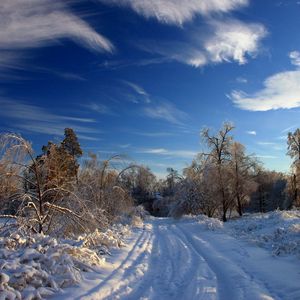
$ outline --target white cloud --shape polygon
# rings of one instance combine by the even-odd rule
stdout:
[[[141,132],[136,131],[132,132],[133,134],[141,136],[152,137],[159,137],[174,136],[175,134],[175,133],[159,131],[160,132],[143,132],[145,131]]]
[[[248,83],[248,80],[246,78],[242,77],[237,77],[236,80],[238,83]]]
[[[281,109],[288,109],[295,108],[300,106],[300,71],[288,71],[284,72],[278,73],[267,78],[264,82],[264,88],[257,92],[250,95],[242,91],[238,91],[236,90],[232,91],[230,97],[234,104],[241,109],[245,110],[256,111],[263,111]]]
[[[114,48],[110,41],[98,33],[66,6],[62,1],[52,0],[1,0],[0,7],[0,53],[8,57],[8,64],[6,60],[0,59],[0,66],[5,67],[13,66],[16,53],[16,50],[27,49],[44,46],[48,44],[52,44],[60,39],[67,38],[79,43],[90,49],[97,51],[105,51],[112,52]]]
[[[285,146],[284,145],[272,142],[257,142],[257,144],[263,147],[277,151],[281,151],[285,149]]]
[[[130,144],[123,144],[118,146],[121,147],[119,148],[126,149],[128,148],[132,145]]]
[[[275,146],[279,144],[272,142],[271,142],[257,142],[258,145],[267,146]]]
[[[163,148],[155,148],[153,149],[146,149],[139,152],[143,153],[156,154],[168,154],[168,150],[167,150]]]
[[[86,78],[76,73],[71,72],[67,72],[58,70],[50,69],[52,68],[39,67],[35,67],[30,69],[33,71],[35,71],[41,73],[46,73],[51,74],[60,78],[67,80],[82,81],[86,81]],[[1,66],[1,62],[0,64]]]
[[[218,21],[212,23],[214,34],[204,42],[204,47],[207,57],[211,62],[216,63],[235,61],[241,64],[245,64],[247,61],[246,56],[248,55],[252,57],[257,54],[259,47],[260,40],[266,36],[267,32],[263,25],[259,24],[248,24],[234,20],[228,21]]]
[[[2,50],[1,47],[1,42],[0,44],[0,66],[1,68],[14,69],[19,69],[19,67],[21,59],[21,55],[14,52],[11,52],[6,50]],[[0,28],[1,30],[1,25]],[[1,13],[0,15],[1,17]]]
[[[109,107],[103,104],[99,103],[92,102],[87,104],[82,105],[82,106],[91,110],[100,114],[103,114],[114,115],[114,114]]]
[[[131,88],[134,92],[143,97],[143,99],[146,103],[150,103],[151,102],[149,94],[145,91],[143,87],[142,87],[137,84],[124,80],[121,81]],[[138,101],[135,101],[135,103],[138,103]]]
[[[188,1],[176,0],[105,0],[98,0],[107,4],[115,4],[121,6],[129,7],[139,14],[147,18],[156,18],[160,22],[170,24],[181,25],[185,22],[190,21],[197,15],[199,14],[207,16],[213,13],[227,13],[231,11],[247,5],[249,1],[247,0],[190,0]]]
[[[125,68],[133,66],[141,67],[158,64],[164,63],[169,61],[169,59],[168,58],[160,57],[153,57],[155,58],[136,59],[138,58],[133,59],[119,60],[107,60],[100,64],[99,65],[100,67],[112,69],[114,70],[117,69]]]
[[[163,102],[156,105],[149,106],[144,108],[144,111],[143,111],[145,115],[151,118],[164,120],[174,124],[181,125],[183,125],[183,123],[188,117],[188,115],[184,112],[175,107],[172,103],[168,102]]]
[[[211,21],[205,26],[196,29],[193,35],[186,41],[182,42],[166,41],[162,42],[156,41],[144,41],[137,46],[145,51],[161,55],[168,61],[177,61],[195,67],[202,67],[208,64],[217,64],[225,62],[236,62],[240,64],[245,64],[248,57],[255,57],[260,49],[260,41],[267,35],[267,31],[263,25],[254,23],[247,24],[236,20],[225,20],[221,21]]]
[[[171,156],[185,158],[194,158],[197,154],[197,152],[196,151],[186,150],[170,150],[163,148],[150,148],[146,149],[142,149],[136,152],[140,153],[149,154],[153,154],[167,156]]]
[[[147,92],[140,86],[134,83],[127,81],[122,81],[125,83],[129,86],[137,93],[144,96],[149,96]]]
[[[76,132],[81,133],[81,138],[90,139],[96,139],[85,135],[87,133],[91,134],[95,133],[99,133],[99,131],[89,127],[78,125],[78,123],[94,123],[95,119],[74,117],[55,114],[52,113],[43,108],[33,105],[9,99],[4,98],[0,98],[0,104],[1,108],[0,112],[0,116],[6,118],[6,123],[12,127],[16,129],[24,130],[30,132],[51,134],[60,136],[63,135],[64,129],[68,127],[72,127]]]
[[[255,131],[246,131],[247,134],[251,135],[255,135],[258,133]]]
[[[279,158],[277,156],[267,155],[256,155],[257,158],[268,159],[274,159]]]
[[[189,65],[195,67],[202,67],[208,63],[207,58],[203,49],[201,45],[202,41],[198,37],[190,41],[186,42],[172,41],[143,41],[137,45],[140,49],[148,52],[157,54],[162,56],[162,63],[168,62],[175,61]]]
[[[298,51],[293,51],[289,53],[289,57],[291,60],[291,64],[296,66],[299,67],[300,67],[300,52]]]

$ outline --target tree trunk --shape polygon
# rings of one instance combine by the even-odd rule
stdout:
[[[237,211],[240,217],[241,215],[242,217],[243,213],[242,206],[239,194],[237,194]]]

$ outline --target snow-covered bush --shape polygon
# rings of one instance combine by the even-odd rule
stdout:
[[[226,226],[233,235],[270,250],[275,255],[279,255],[292,254],[300,256],[300,210],[292,210],[290,211],[275,211],[263,214],[258,214],[248,215],[242,218],[230,221]]]
[[[119,248],[125,246],[125,237],[130,234],[130,226],[128,225],[114,224],[104,231],[96,230],[92,233],[83,235],[78,237],[79,245],[93,249],[96,253],[100,255],[105,254],[110,254],[109,249],[112,248]]]
[[[117,248],[124,245],[125,236],[129,234],[130,230],[129,226],[115,225],[110,228],[102,232],[98,230],[91,234],[87,234],[80,236],[75,240],[65,239],[59,239],[41,234],[37,234],[26,236],[21,233],[14,233],[5,237],[0,237],[0,299],[42,299],[55,293],[62,288],[68,287],[78,283],[82,280],[82,273],[98,269],[105,263],[105,258],[100,255],[109,253],[109,248]]]
[[[211,230],[213,231],[222,229],[224,225],[224,223],[218,219],[214,218],[207,217],[206,215],[198,215],[197,218],[198,223],[202,225],[205,229]]]
[[[150,216],[150,212],[146,211],[143,205],[138,205],[140,206],[135,206],[130,209],[125,213],[124,213],[119,217],[119,221],[121,224],[130,225],[134,227],[141,227],[146,219]]]

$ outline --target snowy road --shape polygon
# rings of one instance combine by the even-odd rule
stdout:
[[[148,222],[133,234],[127,250],[112,256],[110,266],[95,277],[85,281],[85,285],[65,292],[59,296],[63,299],[184,299],[220,299],[224,300],[247,299],[252,300],[265,299],[300,299],[300,270],[299,265],[289,258],[272,257],[269,252],[237,240],[225,233],[205,230],[193,219],[187,219],[180,221],[176,221],[169,219],[156,219]]]

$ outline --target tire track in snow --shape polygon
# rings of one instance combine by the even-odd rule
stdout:
[[[112,257],[112,262],[107,264],[108,268],[99,274],[97,281],[86,282],[81,291],[79,286],[73,293],[59,295],[56,299],[83,299],[87,300],[114,299],[130,300],[143,299],[166,300],[170,299],[235,300],[294,300],[299,299],[299,290],[297,284],[290,284],[290,278],[299,278],[299,273],[297,267],[284,260],[275,260],[265,251],[248,245],[232,237],[225,232],[220,233],[207,230],[194,219],[185,219],[178,221],[171,219],[157,219],[153,218],[146,222],[143,230],[135,231],[124,251],[119,251],[119,256]]]
[[[109,299],[114,292],[127,285],[122,280],[124,273],[139,261],[141,261],[145,253],[143,250],[149,245],[152,238],[152,232],[148,226],[144,225],[140,235],[138,237],[129,251],[125,259],[118,265],[114,271],[108,276],[99,284],[85,294],[81,295],[73,300],[86,299]]]
[[[144,276],[149,266],[149,262],[148,264],[150,253],[151,255],[153,240],[153,232],[148,232],[148,238],[144,240],[144,244],[142,244],[138,247],[140,248],[137,252],[139,253],[134,260],[132,264],[128,265],[121,270],[122,276],[117,281],[122,284],[113,289],[113,291],[106,297],[101,297],[101,299],[109,300],[118,299],[125,299],[127,295],[134,291],[135,287]]]
[[[227,257],[216,249],[207,241],[201,238],[201,234],[197,235],[192,235],[193,231],[189,225],[186,229],[183,222],[177,227],[186,238],[190,248],[192,248],[202,256],[216,275],[217,277],[217,284],[218,300],[224,300],[241,299],[270,300],[275,299],[280,300],[280,297],[273,295],[268,290],[265,285],[260,282],[259,283],[255,281],[252,275],[248,275],[241,267],[237,265]]]
[[[153,230],[154,238],[151,256],[149,258],[149,266],[143,278],[136,282],[132,281],[130,286],[130,290],[117,291],[108,299],[123,299],[125,300],[136,299],[202,299],[209,300],[216,299],[215,288],[216,280],[214,275],[211,271],[202,257],[193,249],[188,246],[176,228],[170,220],[162,219],[153,221]]]
[[[148,269],[144,277],[134,283],[130,286],[131,292],[126,294],[122,294],[114,295],[116,299],[149,299],[154,298],[151,296],[154,291],[159,290],[161,291],[160,296],[163,294],[164,295],[163,299],[168,299],[168,295],[162,292],[163,290],[168,291],[165,288],[170,282],[173,271],[173,258],[168,255],[168,249],[167,242],[165,238],[166,225],[159,222],[156,222],[152,224],[154,238],[151,255],[148,262]]]
[[[181,272],[185,270],[182,275],[185,281],[182,287],[178,293],[177,299],[201,299],[205,300],[212,299],[216,299],[216,277],[214,273],[210,268],[202,256],[191,246],[183,233],[179,230],[175,224],[170,227],[174,234],[179,240],[183,247],[189,252],[189,256],[191,260],[189,264],[181,266]],[[182,260],[185,263],[185,259],[183,255]]]

